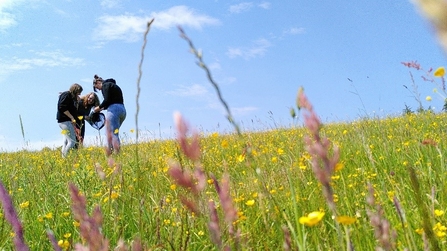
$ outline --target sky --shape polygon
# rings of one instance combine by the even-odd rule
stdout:
[[[119,132],[124,143],[136,142],[137,101],[139,105],[138,116],[139,141],[175,138],[173,112],[179,111],[192,127],[203,133],[233,133],[234,129],[227,119],[225,109],[219,101],[216,91],[190,51],[188,43],[181,38],[178,27],[182,28],[200,52],[236,122],[243,131],[254,131],[296,126],[298,122],[290,117],[290,107],[296,107],[297,92],[302,86],[323,123],[355,120],[367,117],[399,116],[406,105],[415,111],[418,107],[417,96],[423,105],[441,113],[443,97],[434,92],[435,84],[421,79],[428,69],[446,65],[446,58],[431,26],[421,15],[413,3],[408,0],[346,1],[295,1],[181,0],[85,0],[0,0],[0,152],[24,150],[38,150],[44,147],[56,148],[62,146],[63,136],[56,120],[58,93],[68,90],[71,84],[80,83],[84,89],[82,96],[92,91],[93,76],[97,74],[103,78],[114,78],[123,91],[127,117]],[[98,131],[86,125],[86,145],[100,145],[104,143],[104,130]],[[140,92],[137,100],[137,87],[144,35],[148,21],[154,19],[148,34],[141,71]],[[402,62],[417,61],[424,69],[417,71],[405,67]]]

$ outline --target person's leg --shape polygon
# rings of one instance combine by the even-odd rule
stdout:
[[[80,133],[79,146],[82,147],[84,139],[85,132],[85,128],[86,124],[84,119],[83,121],[82,119],[80,129]]]
[[[59,123],[59,127],[62,129],[62,133],[64,136],[64,143],[62,147],[62,156],[65,157],[70,149],[73,148],[76,143],[76,139],[75,130],[73,125],[70,121],[66,121],[66,122]]]
[[[117,153],[120,151],[120,146],[119,129],[126,117],[126,109],[125,111],[124,105],[118,104],[112,104],[107,108],[106,119],[106,125],[108,145],[108,149]]]

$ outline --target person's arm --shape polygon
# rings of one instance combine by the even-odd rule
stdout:
[[[69,117],[72,123],[76,123],[76,120],[72,114],[67,110],[63,112],[67,117]]]
[[[113,83],[109,82],[104,82],[102,86],[102,90],[103,98],[104,98],[102,102],[99,106],[101,109],[102,110],[110,105],[111,99],[111,84]]]
[[[67,97],[71,94],[65,92],[61,94],[60,97],[59,101],[58,106],[59,111],[63,113],[65,115],[70,119],[72,123],[76,123],[76,120],[74,116],[70,113],[69,108],[69,102],[73,102]]]

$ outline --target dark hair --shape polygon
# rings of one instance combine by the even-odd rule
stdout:
[[[96,82],[99,81],[103,82],[103,79],[96,74],[94,75],[93,84],[93,89],[96,93],[97,91],[97,89],[95,87]]]
[[[76,83],[75,83],[70,86],[69,91],[71,94],[73,98],[77,97],[78,94],[82,93],[83,89],[82,86]]]

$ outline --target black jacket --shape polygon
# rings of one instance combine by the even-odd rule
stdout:
[[[77,120],[78,120],[77,115],[77,109],[76,105],[77,101],[75,100],[74,99],[69,91],[65,91],[59,95],[59,98],[57,106],[57,119],[58,123],[69,121],[72,121],[69,117],[64,114],[64,112],[68,110],[73,117]]]
[[[114,79],[108,79],[103,82],[102,87],[102,94],[104,99],[102,103],[98,106],[101,108],[107,109],[110,105],[115,104],[124,104],[122,91],[121,89],[116,83]]]

